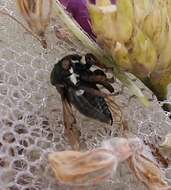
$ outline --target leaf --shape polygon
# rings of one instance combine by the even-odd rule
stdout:
[[[164,170],[154,156],[153,157],[152,151],[149,146],[145,145],[140,139],[136,137],[130,138],[121,138],[117,137],[106,141],[102,143],[102,147],[89,151],[85,152],[71,151],[65,151],[54,153],[49,154],[49,161],[52,168],[58,181],[62,183],[74,186],[81,186],[98,184],[111,177],[112,173],[116,171],[118,164],[123,161],[127,161],[130,168],[137,178],[149,188],[149,190],[171,190],[171,186],[169,186],[166,180]]]

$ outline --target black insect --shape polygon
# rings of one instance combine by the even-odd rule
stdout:
[[[88,117],[98,120],[102,122],[111,124],[112,126],[113,121],[112,114],[107,103],[105,99],[109,94],[102,92],[97,86],[97,84],[101,85],[105,88],[111,93],[115,91],[114,90],[108,79],[103,71],[99,69],[92,71],[90,69],[92,65],[96,65],[97,61],[96,57],[91,54],[85,54],[85,64],[82,63],[82,56],[75,54],[69,55],[61,59],[54,67],[51,73],[51,82],[56,88],[60,94],[62,99],[63,104],[63,108],[64,122],[66,129],[68,129],[70,137],[72,138],[72,132],[73,128],[76,123],[76,120],[73,114],[72,109],[72,105],[81,113]]]

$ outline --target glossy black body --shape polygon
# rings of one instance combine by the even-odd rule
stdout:
[[[60,60],[54,67],[51,73],[51,81],[52,85],[56,86],[57,89],[61,95],[62,99],[67,99],[68,102],[75,106],[75,108],[79,110],[79,112],[83,114],[88,117],[98,120],[102,122],[112,124],[113,121],[111,112],[107,104],[103,95],[97,86],[97,84],[101,84],[111,92],[114,92],[113,87],[109,83],[105,81],[106,77],[105,73],[101,70],[98,69],[94,71],[90,70],[91,66],[95,64],[96,60],[92,54],[86,54],[85,57],[86,64],[81,64],[81,56],[75,54],[73,55],[69,55]],[[75,85],[70,79],[71,74],[69,69],[72,68],[75,75],[77,79],[77,83]],[[77,93],[81,90],[82,93],[79,94]]]

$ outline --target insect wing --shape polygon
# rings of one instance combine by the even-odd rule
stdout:
[[[73,111],[71,105],[66,98],[63,97],[62,99],[63,109],[63,117],[65,129],[65,132],[72,147],[77,150],[79,149],[79,138],[80,134],[76,127],[76,119],[73,113]]]
[[[122,111],[120,109],[119,105],[117,105],[113,99],[114,98],[109,96],[105,98],[105,100],[111,112],[112,116],[113,119],[115,119],[111,122],[116,123],[122,123],[123,120],[122,115]]]
[[[88,117],[93,118],[102,122],[107,123],[111,123],[112,117],[111,119],[111,114],[104,99],[104,97],[100,97],[100,95],[96,96],[95,92],[99,93],[101,92],[97,90],[92,88],[85,88],[83,89],[89,92],[85,92],[82,94],[78,94],[78,91],[76,91],[72,88],[69,88],[69,92],[68,94],[70,102],[76,107],[79,112]],[[92,91],[94,92],[91,92]]]

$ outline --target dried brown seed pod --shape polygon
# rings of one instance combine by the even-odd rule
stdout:
[[[167,183],[165,175],[165,171],[161,165],[158,162],[157,158],[152,155],[152,151],[149,146],[146,146],[142,141],[142,149],[141,147],[138,151],[137,149],[129,159],[128,157],[128,163],[130,168],[137,178],[148,187],[149,190],[171,190],[171,186]]]
[[[96,184],[101,183],[105,180],[109,179],[116,170],[119,163],[125,160],[131,156],[132,152],[129,146],[127,139],[121,138],[114,138],[113,140],[107,141],[103,144],[101,148],[96,149],[84,152],[74,151],[65,151],[53,153],[49,153],[49,162],[52,169],[58,181],[63,184],[74,186],[87,186]]]
[[[58,181],[61,183],[74,186],[87,186],[96,184],[100,183],[103,179],[109,178],[114,170],[116,170],[116,168],[118,164],[118,160],[112,155],[111,151],[110,151],[103,149],[98,149],[96,150],[84,152],[70,151],[64,151],[55,153],[51,153],[49,156],[49,161],[51,166]]]
[[[52,0],[17,0],[17,3],[19,8],[22,15],[26,21],[31,30],[36,34],[42,39],[42,45],[45,46],[46,46],[45,35],[45,31],[48,26],[50,21],[50,17],[52,10]]]
[[[104,142],[100,148],[85,152],[71,151],[65,151],[53,153],[49,154],[49,162],[56,177],[59,182],[67,185],[78,186],[85,186],[94,185],[103,182],[103,180],[109,179],[116,170],[119,163],[126,160],[128,163],[130,168],[137,178],[148,187],[149,190],[171,190],[171,187],[166,180],[165,171],[162,166],[158,163],[156,159],[153,155],[149,146],[145,145],[139,138],[136,137],[132,138],[114,138]]]

